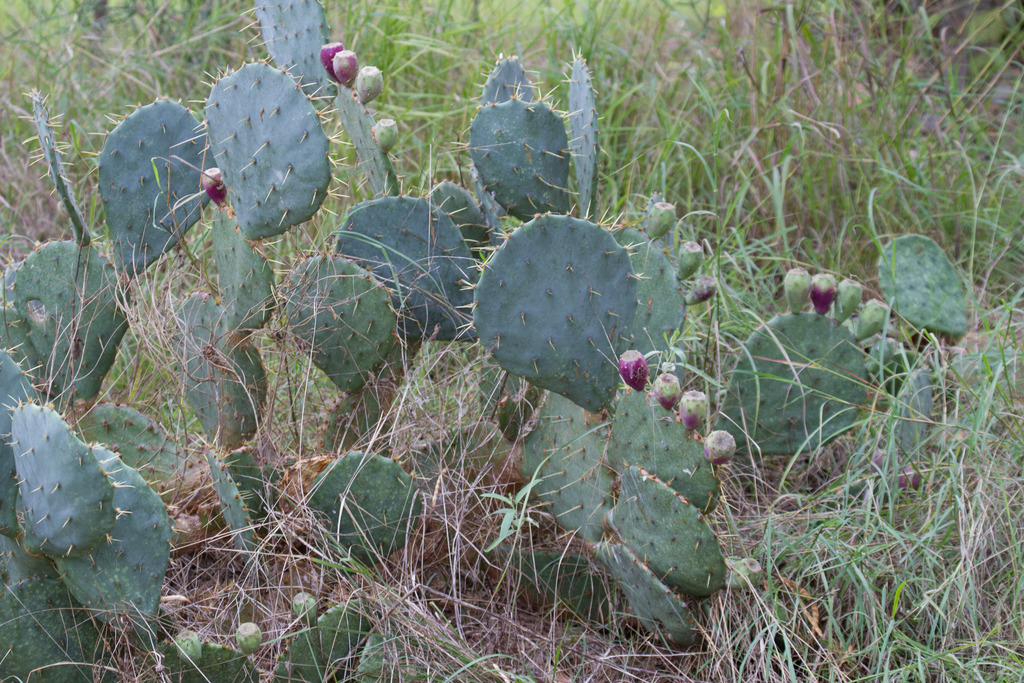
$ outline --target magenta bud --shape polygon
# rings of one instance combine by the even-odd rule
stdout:
[[[784,278],[784,292],[788,307],[793,314],[801,313],[800,312],[806,303],[811,282],[811,277],[804,268],[797,267],[789,270]]]
[[[701,274],[696,277],[693,285],[688,293],[686,294],[685,301],[687,305],[693,305],[707,301],[715,295],[717,287],[716,282],[713,277],[705,274]]]
[[[360,102],[364,104],[370,103],[380,95],[383,89],[383,80],[381,70],[374,66],[365,66],[360,69],[355,81],[354,89]]]
[[[679,402],[681,394],[681,390],[678,379],[674,374],[668,373],[661,373],[655,380],[653,386],[653,392],[655,397],[664,409],[669,410],[673,410]]]
[[[217,167],[209,168],[202,172],[201,177],[201,185],[203,189],[212,201],[219,206],[224,206],[227,200],[227,191],[222,177],[222,173]]]
[[[641,391],[645,388],[649,373],[648,365],[644,356],[635,350],[629,350],[622,354],[619,360],[619,372],[624,382],[631,388],[637,391]]]
[[[335,55],[345,50],[344,45],[340,42],[332,42],[322,46],[320,53],[320,59],[323,66],[331,79],[337,80],[333,64]]]
[[[690,431],[694,430],[698,427],[700,422],[706,416],[708,405],[708,400],[705,394],[699,391],[687,391],[682,396],[680,404],[680,415],[681,421],[685,428]]]
[[[734,437],[729,433],[722,430],[718,430],[713,432],[706,437],[704,443],[704,453],[707,460],[714,465],[723,465],[731,460],[736,450],[736,443]]]
[[[355,81],[359,71],[358,60],[356,54],[350,50],[342,50],[334,55],[332,63],[333,71],[336,80],[340,83],[350,88]]]
[[[835,277],[829,274],[818,273],[811,279],[810,294],[811,301],[816,313],[820,315],[824,315],[828,312],[832,305],[836,295],[836,282]]]

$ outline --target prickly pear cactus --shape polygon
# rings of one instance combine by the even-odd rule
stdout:
[[[373,435],[384,416],[378,388],[370,385],[357,392],[340,396],[326,406],[320,434],[321,447],[329,453],[340,453],[351,449]]]
[[[880,285],[885,296],[896,312],[914,326],[956,339],[963,337],[967,333],[966,297],[962,280],[955,268],[943,251],[933,240],[921,235],[903,235],[895,239],[884,247],[878,262],[878,270]]]
[[[600,150],[595,97],[591,76],[585,60],[579,56],[574,59],[569,82],[569,99],[570,149],[572,154],[577,186],[579,213],[580,217],[596,221],[597,211],[597,190]]]
[[[36,393],[27,374],[23,372],[21,368],[6,352],[0,351],[0,435],[9,435],[12,431],[12,407],[24,402],[35,401]],[[15,459],[15,450],[9,439],[0,437],[0,534],[12,537],[19,535],[16,507],[18,488],[18,477]]]
[[[243,492],[229,466],[214,450],[209,450],[206,455],[214,485],[221,507],[221,514],[226,524],[231,530],[236,548],[251,557],[252,553],[256,546],[255,532],[251,513],[242,496]]]
[[[13,584],[26,579],[37,578],[46,578],[59,579],[59,574],[48,558],[44,556],[30,555],[19,542],[4,535],[0,535],[0,584],[7,585]]]
[[[486,80],[480,102],[481,106],[492,104],[497,104],[514,99],[518,99],[524,102],[532,102],[532,85],[517,57],[506,58],[502,57],[497,62]]]
[[[542,400],[543,390],[527,382],[519,377],[506,372],[496,366],[487,366],[483,371],[479,391],[481,414],[486,418],[496,421],[504,437],[511,442],[516,441]]]
[[[446,181],[434,186],[431,190],[429,196],[431,202],[439,209],[445,213],[462,232],[463,239],[477,257],[481,257],[483,252],[481,250],[490,244],[489,230],[486,219],[481,209],[469,191],[454,183]]]
[[[290,0],[286,2],[269,2],[261,0],[255,4],[254,12],[259,22],[262,41],[277,66],[288,73],[302,88],[307,95],[318,97],[333,97],[335,92],[334,82],[327,74],[320,60],[320,49],[328,40],[328,29],[323,7],[319,0]]]
[[[200,170],[210,165],[213,156],[206,153],[206,137],[200,124],[184,106],[168,100],[159,100],[138,109],[122,121],[108,134],[99,157],[99,191],[102,198],[108,231],[113,244],[113,256],[120,269],[134,278],[176,243],[199,219],[206,194],[200,191]]]
[[[585,556],[564,551],[536,550],[525,552],[499,546],[494,552],[504,565],[510,560],[519,571],[520,587],[530,601],[541,606],[553,606],[570,612],[579,618],[592,623],[605,623],[610,615],[611,595],[607,581],[595,572],[591,561]]]
[[[271,316],[273,305],[273,285],[274,269],[256,247],[242,236],[235,221],[231,219],[223,212],[219,212],[213,223],[212,235],[221,301],[226,313],[225,324],[231,329],[239,331],[253,331],[264,326]]]
[[[321,683],[326,680],[333,680],[336,672],[339,676],[338,680],[351,680],[344,674],[350,667],[355,668],[356,657],[349,657],[356,653],[360,644],[371,634],[371,624],[367,616],[370,607],[359,600],[352,600],[332,608],[318,617],[315,625],[296,634],[289,640],[287,652],[282,654],[275,672],[275,680],[285,682]],[[343,671],[336,671],[340,665]]]
[[[210,643],[202,643],[199,657],[191,658],[173,642],[161,645],[162,662],[166,676],[177,683],[258,683],[260,679],[259,671],[246,655],[232,648]]]
[[[43,159],[62,205],[70,220],[75,242],[82,246],[89,246],[91,239],[90,234],[84,218],[82,217],[75,194],[67,183],[62,156],[43,97],[39,92],[34,90],[30,94],[33,106],[33,118],[37,131]]]
[[[590,222],[566,216],[543,215],[519,227],[487,261],[475,291],[474,319],[481,342],[500,366],[538,386],[561,394],[593,413],[612,405],[619,382],[617,359],[622,350],[621,336],[632,320],[637,307],[636,282],[628,255],[607,231]]]
[[[355,149],[357,166],[366,175],[373,197],[377,198],[388,195],[398,195],[400,190],[396,172],[388,155],[378,144],[374,132],[375,119],[353,90],[343,85],[338,85],[338,95],[335,100],[335,107],[342,123]]]
[[[208,156],[217,160],[243,237],[254,239],[276,236],[309,219],[315,214],[326,197],[331,178],[328,140],[316,109],[299,87],[286,73],[262,63],[252,63],[221,79],[214,86],[205,105],[211,148]]]

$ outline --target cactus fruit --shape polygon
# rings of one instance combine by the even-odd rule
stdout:
[[[203,646],[203,642],[199,635],[194,631],[190,630],[181,630],[175,638],[174,642],[181,654],[187,661],[198,662],[202,655]]]
[[[812,277],[809,291],[812,305],[818,315],[825,315],[832,306],[836,296],[836,289],[837,287],[835,277],[830,274],[822,273],[818,273]]]
[[[871,299],[864,304],[859,312],[856,330],[856,338],[858,342],[862,342],[875,334],[881,332],[888,319],[889,313],[889,305],[878,299]]]
[[[162,655],[163,675],[169,680],[185,683],[258,683],[260,679],[259,672],[246,655],[232,648],[210,643],[200,643],[200,657],[188,657],[176,642],[162,645],[160,651]]]
[[[351,600],[328,610],[317,618],[316,624],[295,634],[289,641],[287,652],[283,652],[275,672],[275,681],[290,682],[318,683],[335,680],[352,680],[349,669],[354,668],[359,646],[371,633],[371,625],[367,616],[368,608],[361,600]]]
[[[686,241],[680,247],[678,257],[678,266],[676,274],[677,279],[681,281],[689,278],[694,275],[698,271],[704,260],[704,251],[702,245],[693,241]]]
[[[313,595],[303,591],[298,593],[292,598],[291,605],[294,616],[299,622],[308,626],[312,626],[317,619],[318,601]]]
[[[355,80],[353,88],[361,104],[368,104],[377,98],[381,93],[383,89],[383,79],[382,74],[379,68],[375,66],[366,66],[361,67]]]
[[[339,41],[324,44],[320,49],[319,57],[321,64],[326,72],[333,80],[338,81],[333,68],[334,55],[345,50],[344,44]]]
[[[330,71],[336,81],[347,87],[352,87],[354,84],[360,71],[356,53],[350,50],[342,50],[335,54],[332,58]]]
[[[837,323],[841,323],[850,318],[858,309],[860,305],[862,297],[862,286],[854,280],[847,278],[840,282],[837,288],[837,294],[835,314],[835,319]]]
[[[655,398],[664,409],[669,411],[674,410],[680,399],[681,394],[681,390],[678,378],[674,374],[668,373],[661,373],[655,380],[653,384],[653,393]]]
[[[262,41],[278,68],[289,75],[309,96],[334,97],[334,84],[323,68],[322,56],[324,45],[328,40],[327,24],[322,3],[318,0],[289,0],[285,2],[272,2],[268,0],[259,0],[254,7],[256,17],[259,22]]]
[[[723,430],[717,430],[708,435],[705,439],[704,446],[704,453],[707,460],[712,464],[718,466],[728,463],[732,458],[735,453],[737,447],[735,439],[730,433]]]
[[[668,202],[660,201],[655,203],[649,208],[645,223],[646,231],[649,238],[653,240],[663,237],[676,222],[676,207]]]
[[[691,390],[683,393],[680,404],[680,417],[682,425],[689,431],[696,430],[707,413],[708,405],[708,400],[704,392]]]
[[[383,153],[387,154],[391,152],[397,143],[398,136],[397,125],[393,119],[385,118],[376,122],[373,127],[373,134],[378,146]]]
[[[627,386],[636,391],[643,391],[646,387],[649,371],[647,360],[643,355],[634,350],[628,350],[619,357],[619,369],[620,375]]]
[[[763,581],[764,573],[762,566],[755,558],[727,557],[726,562],[729,573],[727,580],[728,587],[732,590],[754,588]]]
[[[205,170],[201,176],[201,187],[207,195],[209,199],[219,206],[224,206],[227,202],[227,190],[223,180],[223,175],[219,168],[213,167]]]
[[[789,309],[792,314],[799,314],[807,301],[811,285],[811,277],[807,270],[801,267],[797,267],[789,270],[784,279],[784,293],[787,303]]]
[[[717,284],[714,278],[705,274],[701,274],[696,277],[691,289],[686,294],[685,301],[687,305],[693,305],[705,302],[712,298],[715,294],[717,290]]]
[[[963,337],[967,333],[966,296],[962,279],[942,249],[932,239],[919,235],[903,235],[895,239],[884,247],[878,261],[878,274],[882,292],[895,311],[911,325],[956,339]]]
[[[244,622],[236,630],[234,637],[239,650],[246,655],[251,655],[257,651],[262,643],[263,635],[262,631],[258,625],[252,622]]]

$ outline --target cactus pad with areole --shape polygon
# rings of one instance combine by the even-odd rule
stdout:
[[[595,97],[591,76],[585,60],[578,56],[573,62],[569,85],[569,102],[570,146],[576,179],[580,217],[594,220],[597,215],[597,187],[600,150]]]
[[[161,645],[161,650],[165,676],[176,683],[258,683],[260,679],[259,671],[246,655],[232,648],[207,642],[202,643],[199,657],[190,660],[179,648],[177,644],[173,642]]]
[[[967,333],[966,297],[962,279],[942,249],[933,240],[921,235],[904,235],[895,239],[883,248],[878,264],[880,286],[886,298],[898,314],[916,327],[958,339]]]
[[[388,155],[379,146],[373,131],[375,121],[373,116],[351,88],[343,85],[338,85],[339,94],[335,99],[335,108],[356,152],[357,165],[366,175],[373,196],[398,195],[399,185],[396,173]]]
[[[70,220],[75,241],[82,246],[89,246],[91,239],[87,225],[79,209],[76,197],[73,191],[68,185],[62,157],[50,119],[41,94],[34,90],[30,95],[33,106],[33,118],[36,128],[42,153],[42,159],[45,164],[56,189],[58,197]]]
[[[302,88],[306,94],[317,97],[333,97],[335,89],[333,80],[329,77],[320,59],[320,52],[323,45],[328,42],[328,29],[323,7],[319,0],[289,0],[285,2],[268,2],[261,0],[255,3],[254,11],[260,25],[260,31],[263,42],[277,66],[286,71]]]
[[[16,505],[18,490],[18,477],[15,459],[15,450],[6,435],[10,435],[12,430],[12,409],[21,403],[36,400],[36,394],[29,377],[21,368],[6,352],[0,351],[0,534],[13,537],[17,536],[19,532],[16,511]]]
[[[432,188],[429,197],[432,203],[447,215],[460,230],[464,240],[476,256],[482,256],[482,249],[490,245],[490,237],[486,219],[480,207],[469,191],[454,183],[446,181],[437,184]]]
[[[222,517],[232,532],[236,548],[245,553],[252,553],[256,543],[252,519],[249,508],[245,503],[242,497],[243,492],[238,485],[227,463],[223,462],[212,449],[205,454],[210,468],[214,487],[220,503]]]
[[[345,663],[351,661],[353,669],[357,660],[354,656],[359,646],[370,635],[372,627],[366,614],[368,607],[362,600],[352,600],[327,610],[317,618],[316,624],[298,633],[289,640],[287,652],[282,654],[275,672],[277,681],[289,682],[320,683],[327,680],[352,680],[343,675],[336,679],[331,675],[338,672],[338,666],[347,668]]]
[[[274,270],[265,257],[247,240],[242,236],[235,222],[219,211],[212,228],[214,253],[217,268],[219,291],[226,314],[225,324],[231,329],[239,331],[252,331],[263,327],[270,318],[273,305],[273,286]]]
[[[500,58],[486,80],[480,102],[481,106],[489,104],[495,104],[507,101],[514,98],[526,102],[532,102],[532,85],[517,57]]]

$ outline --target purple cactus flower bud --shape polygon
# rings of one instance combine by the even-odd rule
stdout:
[[[811,284],[811,277],[805,269],[800,267],[789,269],[784,279],[784,293],[790,312],[796,314],[800,312],[806,303]]]
[[[835,317],[836,322],[842,323],[854,314],[860,305],[862,294],[862,289],[861,285],[852,279],[847,278],[839,283],[837,290],[837,295]]]
[[[361,103],[366,104],[377,98],[381,93],[383,89],[383,80],[381,70],[374,66],[367,66],[360,69],[355,81],[354,89]]]
[[[622,354],[619,360],[619,371],[622,378],[629,387],[637,391],[641,391],[645,388],[649,373],[648,365],[644,356],[635,350],[629,350]]]
[[[693,305],[707,301],[715,295],[717,287],[716,282],[713,277],[705,274],[701,274],[696,277],[693,285],[688,293],[686,294],[685,301],[687,305]]]
[[[704,260],[704,252],[703,248],[699,243],[692,241],[687,241],[681,245],[679,253],[677,275],[677,280],[686,280],[697,272]]]
[[[246,655],[253,654],[261,646],[263,635],[261,629],[255,623],[247,622],[240,625],[236,631],[235,635],[235,639],[240,651]]]
[[[320,59],[323,66],[330,78],[334,80],[338,80],[334,70],[334,56],[345,49],[344,45],[340,42],[332,42],[322,46],[320,53]]]
[[[227,191],[223,180],[222,173],[217,167],[205,169],[201,176],[201,185],[203,189],[212,201],[219,206],[224,206],[227,201]]]
[[[190,630],[181,630],[175,638],[175,642],[183,657],[192,662],[197,662],[201,659],[203,647],[203,643],[197,632]]]
[[[920,488],[922,480],[920,473],[915,470],[913,466],[907,464],[897,478],[897,485],[900,490],[916,490]]]
[[[884,302],[878,299],[871,299],[862,306],[859,316],[855,336],[858,341],[863,341],[882,330],[889,315],[889,306]]]
[[[683,394],[680,405],[680,416],[682,423],[686,429],[691,431],[696,429],[699,425],[700,421],[704,418],[707,412],[708,402],[707,396],[702,392],[698,391],[688,391]]]
[[[681,394],[681,389],[678,379],[674,374],[668,373],[661,373],[655,380],[653,386],[653,392],[655,397],[664,409],[669,410],[673,410],[679,402]]]
[[[812,277],[810,288],[810,295],[811,301],[816,313],[820,315],[825,315],[831,307],[836,295],[836,282],[835,277],[829,274],[819,273]]]
[[[647,233],[650,239],[657,239],[665,235],[676,222],[676,207],[672,204],[668,202],[657,202],[651,208],[646,220],[646,225]]]
[[[398,135],[397,130],[397,125],[394,120],[385,118],[380,120],[373,125],[373,134],[379,148],[386,154],[392,150],[396,144]]]
[[[736,450],[736,443],[734,437],[728,432],[721,430],[717,430],[708,435],[705,439],[704,444],[704,453],[707,460],[714,465],[723,465],[731,460]]]
[[[334,54],[332,64],[335,80],[350,88],[355,81],[359,71],[358,60],[356,54],[350,50],[343,50]]]

